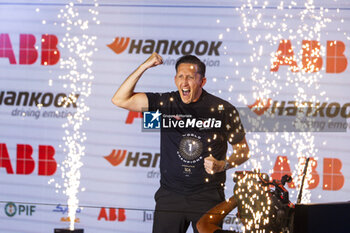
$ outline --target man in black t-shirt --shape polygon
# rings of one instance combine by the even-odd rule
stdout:
[[[153,233],[181,233],[186,231],[190,223],[192,223],[193,231],[197,232],[196,223],[201,216],[211,208],[224,200],[224,187],[227,169],[238,166],[248,159],[249,149],[246,142],[244,130],[237,111],[230,103],[208,93],[203,88],[206,82],[205,71],[205,65],[197,57],[189,55],[181,57],[176,64],[175,83],[178,91],[165,93],[135,93],[134,89],[142,74],[149,68],[162,64],[162,57],[154,52],[150,57],[133,72],[123,83],[112,98],[112,102],[118,106],[133,111],[157,111],[156,117],[161,116],[161,150],[160,169],[161,177],[159,190],[155,193],[156,207],[153,226]],[[227,141],[231,144],[233,151],[232,155],[226,157],[227,147]]]

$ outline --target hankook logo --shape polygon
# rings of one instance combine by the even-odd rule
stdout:
[[[258,98],[253,104],[248,106],[255,114],[259,115],[263,115],[266,111],[270,109],[270,114],[275,114],[280,116],[284,115],[285,116],[295,116],[299,113],[304,113],[304,115],[311,117],[318,117],[325,118],[323,117],[333,118],[337,117],[346,118],[350,118],[350,103],[346,103],[342,104],[337,102],[313,102],[305,101],[300,104],[297,103],[297,101],[272,101],[272,99],[268,99],[266,102]]]
[[[138,39],[130,39],[130,37],[116,37],[112,43],[107,45],[107,46],[117,54],[120,54],[127,50],[130,55],[134,53],[139,54],[141,53],[146,54],[151,54],[154,52],[165,55],[184,55],[195,54],[199,56],[207,55],[210,56],[220,56],[219,49],[222,44],[222,41],[207,41],[203,40],[199,41],[187,40],[186,41],[180,40],[162,40],[144,39],[146,40]]]

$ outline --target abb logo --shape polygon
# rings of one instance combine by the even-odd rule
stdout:
[[[38,55],[38,51],[35,47],[36,39],[34,35],[30,34],[20,34],[19,42],[19,64],[24,65],[29,65],[33,64],[37,61]],[[41,65],[54,65],[58,62],[60,57],[60,53],[57,48],[58,40],[55,35],[44,34],[41,38]],[[17,64],[17,63],[12,45],[9,34],[0,34],[0,58],[7,58],[10,64]]]
[[[132,153],[134,152],[128,152],[128,154],[126,150],[120,150],[116,151],[115,148],[108,156],[104,156],[105,159],[113,166],[117,166],[122,163],[125,159],[126,158],[125,166],[130,166],[137,167],[135,166],[146,167],[155,167],[157,166],[160,155],[159,153],[155,153],[153,156],[152,153],[147,152],[143,152],[143,153],[138,152]]]
[[[323,190],[335,191],[339,190],[343,187],[344,183],[344,177],[341,172],[342,164],[341,160],[334,158],[323,158],[323,184],[322,186]],[[281,180],[282,176],[287,174],[291,176],[292,174],[289,161],[287,156],[278,156],[276,160],[271,178]],[[311,178],[308,182],[308,189],[315,189],[319,184],[320,180],[320,176],[316,169],[319,163],[314,158],[310,158],[309,165],[311,168]],[[305,162],[305,158],[299,158],[299,161],[303,169]],[[290,183],[288,183],[289,188],[295,188],[294,180]],[[298,175],[300,178],[302,175],[302,168]]]
[[[302,40],[302,57],[301,59],[302,65],[301,69],[306,72],[310,73],[315,72],[319,72],[321,69],[323,64],[323,60],[320,53],[321,51],[321,47],[320,42],[313,40]],[[346,70],[347,64],[347,59],[344,54],[345,48],[345,44],[341,41],[327,41],[326,54],[326,73],[340,73]],[[292,72],[299,72],[300,70],[298,66],[292,46],[291,41],[289,40],[281,40],[277,51],[274,58],[270,71],[273,72],[277,72],[282,64],[283,65],[289,66]]]
[[[143,113],[141,112],[137,112],[129,111],[127,118],[125,122],[127,124],[131,124],[133,123],[135,118],[143,118]]]
[[[102,207],[101,209],[98,217],[98,221],[101,221],[99,220],[104,219],[106,221],[117,221],[122,222],[126,220],[125,209],[121,208],[118,209],[118,215],[115,208],[109,208],[109,217],[106,210],[106,208]]]
[[[54,147],[47,145],[39,145],[38,152],[38,175],[47,176],[53,175],[56,171],[57,167],[57,163],[55,159],[54,160],[55,151]],[[32,146],[23,144],[18,144],[17,147],[16,170],[16,174],[27,175],[32,174],[35,168],[35,162],[32,156],[33,150]],[[0,146],[0,168],[5,168],[7,174],[14,174],[14,172],[9,155],[6,144],[1,143]]]

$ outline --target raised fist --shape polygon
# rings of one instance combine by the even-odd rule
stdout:
[[[204,159],[204,167],[206,172],[210,174],[213,174],[218,172],[222,172],[224,170],[225,162],[225,161],[215,159],[213,156],[209,156],[205,158]]]
[[[143,64],[147,67],[145,68],[150,68],[158,65],[163,64],[163,60],[161,56],[158,53],[154,52]]]

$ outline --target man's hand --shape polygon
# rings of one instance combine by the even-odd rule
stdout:
[[[147,69],[153,67],[157,66],[161,64],[163,64],[163,60],[161,56],[155,52],[142,64],[147,68]]]
[[[145,93],[135,93],[134,90],[137,83],[144,72],[149,68],[162,64],[163,60],[161,56],[156,53],[154,53],[143,63],[130,75],[128,77],[122,84],[116,92],[112,98],[112,102],[117,106],[126,109],[130,111],[134,111],[139,112],[148,110],[148,99]]]
[[[218,160],[213,157],[211,155],[205,158],[204,159],[204,166],[207,173],[212,174],[224,171],[225,163],[226,162],[222,160]]]

